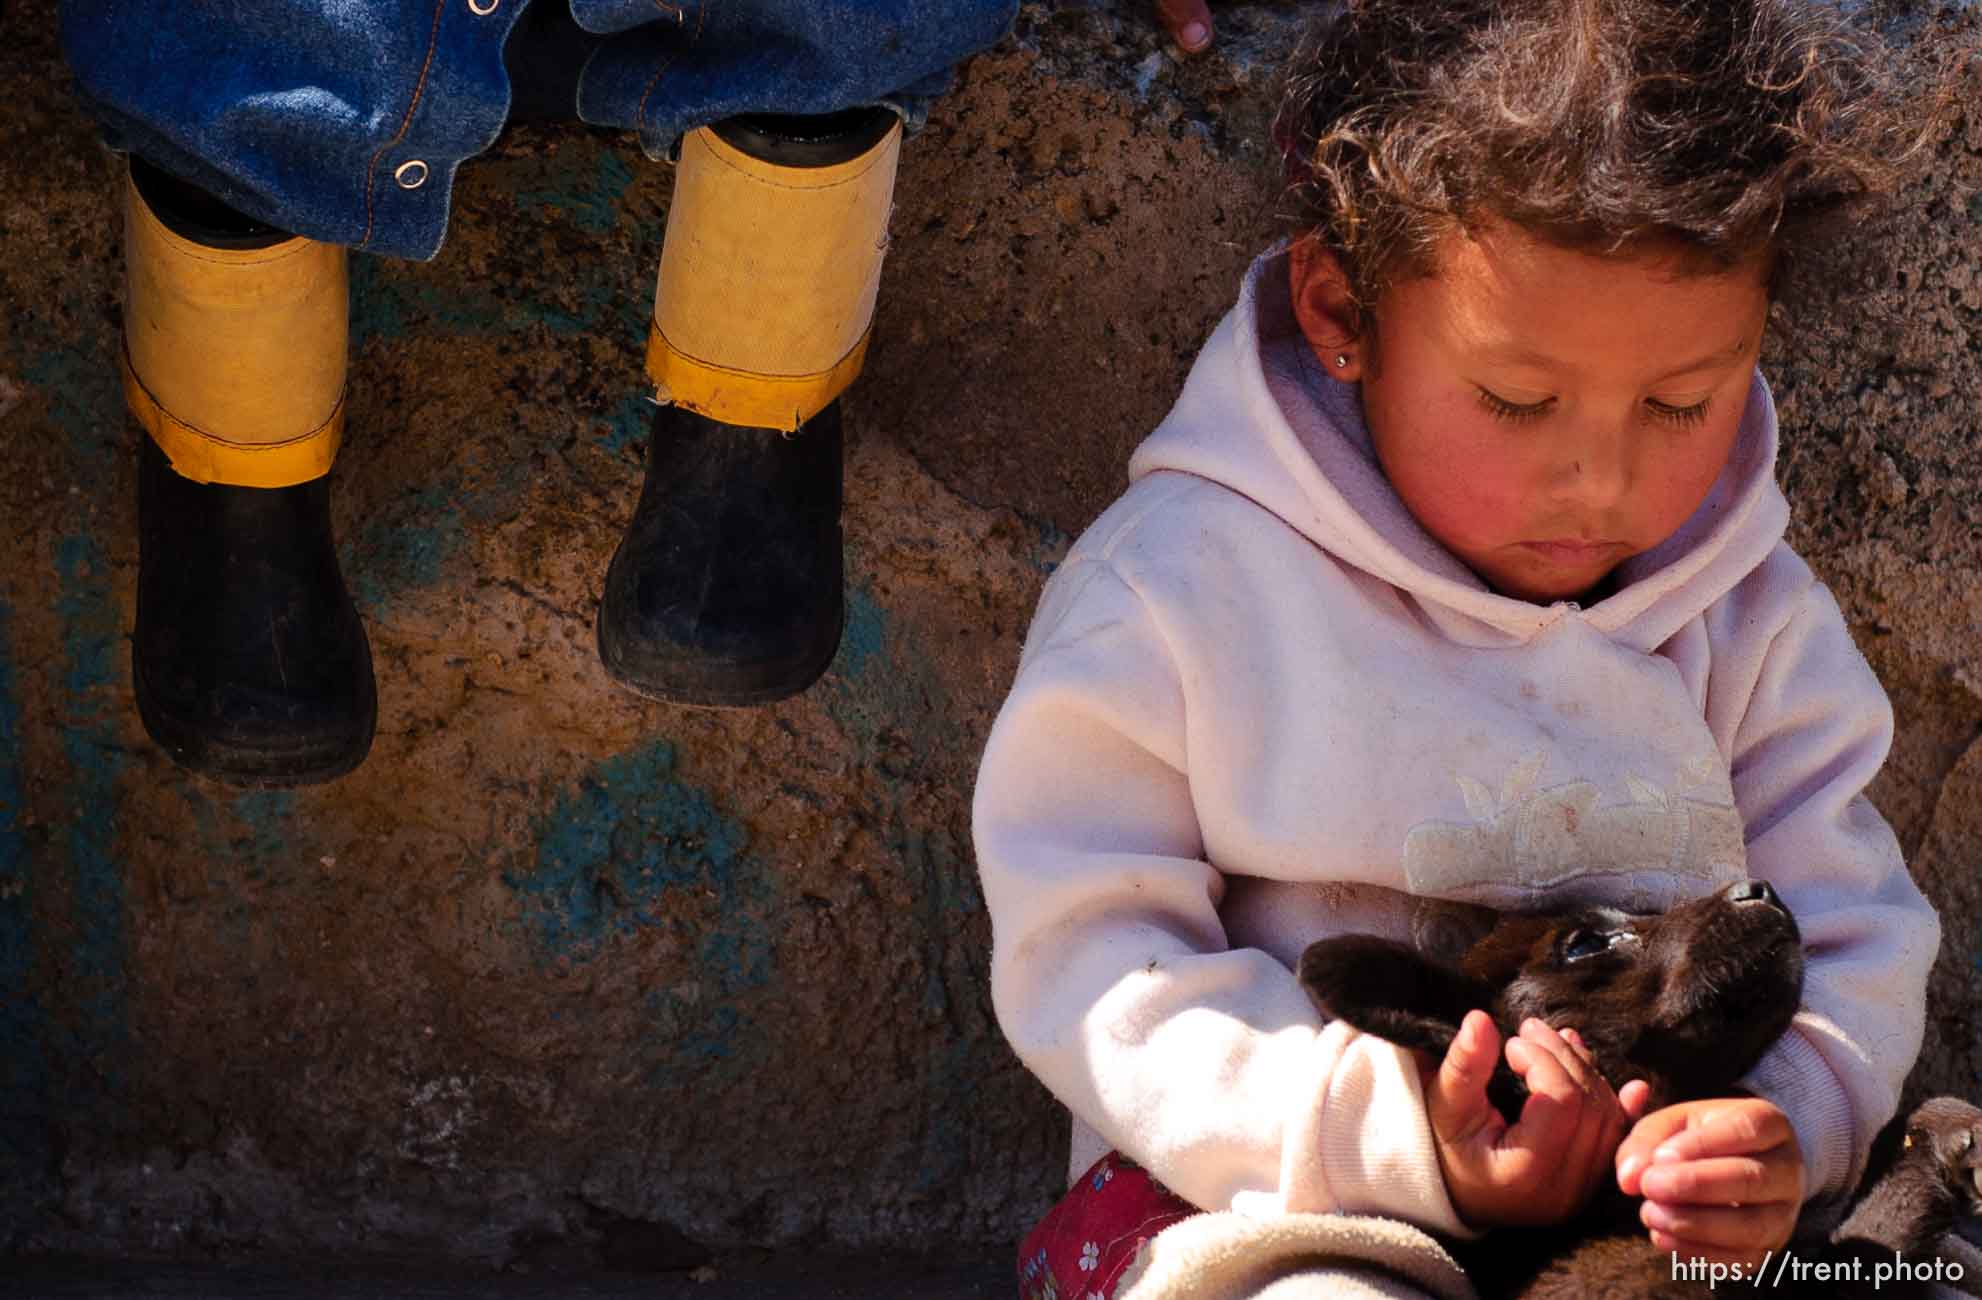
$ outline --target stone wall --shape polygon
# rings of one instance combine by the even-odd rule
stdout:
[[[683,1262],[724,1244],[923,1247],[1010,1239],[1046,1206],[1062,1175],[1063,1123],[999,1039],[986,998],[988,935],[971,859],[967,805],[977,757],[1044,576],[1122,480],[1128,452],[1170,404],[1190,359],[1274,225],[1261,142],[1271,64],[1299,14],[1291,4],[1225,5],[1217,54],[1179,64],[1129,0],[1026,6],[1013,37],[974,63],[905,154],[874,356],[849,401],[849,630],[831,674],[802,699],[752,712],[674,710],[613,690],[592,652],[595,591],[639,485],[645,416],[637,379],[670,182],[623,138],[573,127],[517,128],[462,176],[449,243],[429,265],[355,258],[351,431],[336,474],[336,523],[379,667],[380,735],[366,765],[329,787],[242,793],[187,776],[151,748],[134,718],[127,657],[135,566],[132,434],[118,396],[118,167],[72,104],[53,43],[53,0],[14,3],[0,65],[0,639],[0,1250],[420,1252],[499,1264],[634,1246]],[[1873,301],[1797,327],[1772,346],[1798,543],[1837,593],[1899,710],[1900,743],[1875,793],[1948,921],[1920,1084],[1980,1097],[1976,934],[1982,807],[1982,116],[1949,134],[1900,222],[1901,270]]]

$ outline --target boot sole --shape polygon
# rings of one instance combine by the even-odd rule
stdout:
[[[616,684],[647,699],[672,705],[720,708],[744,708],[771,703],[801,694],[817,682],[835,660],[844,633],[845,612],[842,606],[839,622],[822,651],[815,649],[789,659],[747,664],[698,662],[687,655],[637,654],[631,646],[617,643],[606,632],[602,608],[595,618],[595,634],[600,662]]]
[[[140,720],[153,742],[177,764],[193,773],[229,784],[257,788],[285,788],[324,783],[348,774],[362,764],[369,752],[376,730],[376,693],[368,690],[363,727],[357,737],[338,736],[281,744],[226,739],[185,723],[158,706],[146,684],[144,675],[134,667],[133,684]]]

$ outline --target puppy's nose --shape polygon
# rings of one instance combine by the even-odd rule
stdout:
[[[1736,903],[1758,902],[1780,907],[1780,901],[1771,886],[1765,881],[1751,879],[1736,884],[1730,887],[1727,894],[1729,901]]]

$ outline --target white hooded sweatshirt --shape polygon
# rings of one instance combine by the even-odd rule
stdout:
[[[1809,952],[1803,1010],[1743,1085],[1784,1109],[1802,1147],[1809,1196],[1833,1195],[1855,1181],[1872,1134],[1892,1114],[1923,1035],[1925,982],[1938,945],[1938,920],[1909,877],[1893,833],[1862,794],[1889,749],[1892,711],[1827,592],[1782,541],[1788,506],[1773,480],[1777,425],[1766,385],[1756,377],[1731,461],[1699,511],[1662,546],[1627,561],[1599,603],[1539,605],[1497,595],[1420,527],[1388,485],[1368,445],[1355,389],[1325,376],[1291,318],[1283,254],[1256,261],[1239,301],[1205,346],[1173,411],[1132,457],[1130,489],[1088,529],[1048,584],[982,763],[974,810],[975,843],[994,936],[993,1005],[1018,1055],[1075,1115],[1075,1169],[1111,1145],[1204,1209],[1371,1212],[1463,1234],[1440,1174],[1414,1061],[1397,1047],[1319,1018],[1291,971],[1309,941],[1345,931],[1386,934],[1450,955],[1475,934],[1481,908],[1533,910],[1591,901],[1652,911],[1749,875],[1770,882],[1796,917]]]

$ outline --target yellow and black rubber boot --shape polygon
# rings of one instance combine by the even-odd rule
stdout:
[[[643,489],[633,518],[608,568],[598,620],[600,658],[613,678],[645,696],[677,703],[738,706],[764,703],[801,692],[823,674],[836,653],[844,617],[840,395],[859,372],[867,348],[902,131],[896,113],[864,107],[822,117],[746,116],[699,129],[684,137],[662,257],[647,359],[656,402]]]
[[[328,780],[356,768],[369,749],[376,721],[375,687],[366,635],[338,566],[328,510],[328,475],[342,433],[348,337],[346,250],[277,231],[234,211],[204,191],[133,156],[126,209],[125,390],[128,405],[143,429],[139,473],[140,560],[132,667],[137,704],[147,732],[175,761],[196,772],[239,785],[286,786]]]

